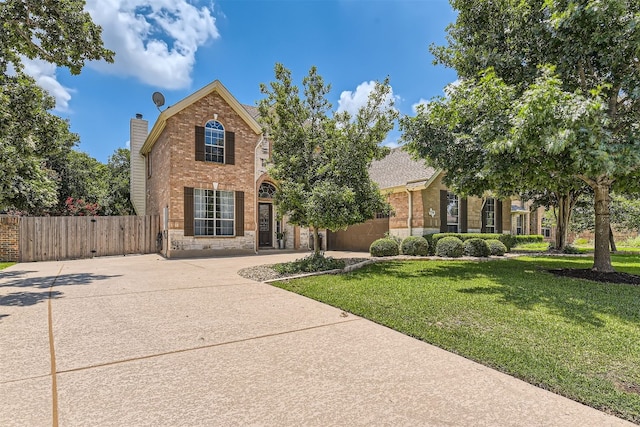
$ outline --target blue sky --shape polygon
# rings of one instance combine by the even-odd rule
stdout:
[[[95,21],[102,26],[105,45],[116,52],[116,64],[92,63],[87,65],[79,76],[71,76],[67,70],[36,62],[27,65],[38,81],[57,98],[56,113],[70,120],[72,130],[80,135],[80,149],[104,163],[118,147],[126,147],[129,139],[129,119],[140,112],[152,125],[159,113],[151,99],[153,91],[162,91],[169,106],[216,79],[220,80],[241,103],[253,105],[260,99],[259,84],[273,81],[274,62],[280,62],[290,69],[298,84],[313,64],[332,88],[329,98],[335,108],[356,108],[366,97],[371,81],[389,78],[400,114],[414,114],[414,105],[444,93],[442,88],[456,80],[455,72],[442,66],[434,66],[428,48],[431,43],[445,43],[445,27],[456,18],[447,0],[279,0],[87,0],[86,7]],[[394,146],[400,134],[394,130],[384,143]]]

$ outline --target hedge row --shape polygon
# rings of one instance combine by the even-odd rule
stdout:
[[[541,235],[516,235],[492,233],[436,233],[434,234],[429,234],[423,235],[429,243],[430,248],[435,248],[438,240],[444,237],[450,236],[458,238],[463,242],[470,239],[494,240],[498,240],[504,244],[508,251],[515,246],[521,244],[542,242],[545,238]]]
[[[542,242],[545,238],[541,235],[517,235],[490,233],[438,233],[434,234],[427,234],[422,237],[409,236],[403,240],[396,237],[388,237],[376,240],[370,247],[371,256],[391,256],[401,254],[422,256],[438,254],[438,242],[446,237],[452,237],[463,243],[472,239],[477,240],[487,241],[487,245],[474,242],[464,247],[467,252],[472,252],[478,256],[485,256],[485,246],[492,255],[503,255],[507,251],[520,244]],[[442,252],[458,253],[457,244],[448,239],[449,243],[442,247]]]

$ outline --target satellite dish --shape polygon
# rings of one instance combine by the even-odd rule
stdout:
[[[162,93],[158,92],[154,92],[152,96],[152,99],[157,108],[160,110],[160,106],[161,108],[165,103],[165,99]]]

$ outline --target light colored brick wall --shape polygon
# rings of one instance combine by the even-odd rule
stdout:
[[[503,234],[511,234],[511,199],[506,199],[502,201],[503,210],[502,208],[502,226]]]
[[[430,186],[421,192],[422,194],[424,210],[424,227],[433,232],[440,232],[440,190],[447,190],[447,188],[442,181],[442,174],[433,181]],[[429,213],[432,211],[436,214],[432,217]]]
[[[253,250],[255,241],[256,209],[255,162],[255,150],[260,138],[238,114],[215,92],[197,101],[182,111],[169,118],[162,134],[158,139],[152,150],[152,174],[156,175],[148,183],[148,199],[150,210],[149,214],[162,214],[163,206],[169,206],[170,250],[222,249]],[[184,227],[184,187],[213,189],[213,182],[218,182],[218,190],[244,191],[244,222],[245,236],[230,238],[185,237],[183,233]],[[214,114],[217,114],[217,120],[222,123],[226,131],[235,132],[235,165],[220,164],[195,160],[195,126],[205,126],[207,121],[214,119]]]
[[[422,196],[422,191],[411,191],[412,203],[412,211],[413,211],[411,224],[412,228],[412,235],[413,233],[413,229],[418,228],[423,228],[425,221],[424,199]]]
[[[408,213],[408,198],[406,192],[399,192],[397,193],[392,193],[387,196],[387,200],[392,208],[392,215],[389,220],[389,229],[407,229]]]
[[[19,240],[20,218],[12,216],[0,216],[0,261],[9,262],[19,262]]]
[[[443,175],[439,175],[426,189],[411,192],[413,208],[412,226],[411,235],[419,235],[426,233],[436,233],[440,231],[441,220],[440,215],[440,190],[449,190],[442,181]],[[390,219],[390,232],[403,238],[410,234],[407,225],[409,205],[407,192],[390,193],[387,198],[395,214]],[[482,209],[482,199],[477,197],[469,197],[467,204],[467,226],[468,232],[480,232],[482,227],[481,213]],[[511,228],[510,200],[503,200],[503,229],[506,233]]]
[[[468,197],[467,202],[467,229],[469,233],[480,233],[482,229],[482,199],[475,197]]]

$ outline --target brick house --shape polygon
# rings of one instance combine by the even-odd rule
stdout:
[[[511,199],[501,200],[489,196],[481,198],[476,197],[462,198],[449,191],[442,181],[445,172],[427,166],[421,161],[414,160],[409,153],[400,148],[395,148],[383,159],[373,162],[370,168],[370,177],[387,197],[393,212],[389,217],[381,216],[366,223],[350,227],[346,230],[328,234],[328,249],[345,250],[367,250],[372,241],[388,233],[402,238],[440,232],[473,233],[491,233],[540,234],[541,215],[538,210],[530,213],[529,206],[516,199],[512,204]]]
[[[146,120],[140,115],[130,121],[131,171],[131,197],[137,215],[160,215],[163,238],[162,254],[169,257],[239,253],[253,253],[263,248],[274,248],[280,232],[284,232],[287,248],[300,248],[308,232],[276,218],[271,199],[277,187],[267,174],[265,166],[270,154],[270,146],[256,120],[257,110],[253,107],[240,104],[222,84],[217,80],[161,112],[150,131]]]
[[[272,200],[278,185],[269,177],[266,168],[271,148],[256,120],[258,113],[255,107],[240,104],[222,84],[217,80],[161,112],[149,132],[147,120],[138,115],[130,121],[131,171],[131,200],[138,215],[157,215],[161,217],[162,254],[167,257],[244,253],[252,253],[277,247],[277,237],[284,233],[285,248],[309,249],[309,230],[288,224],[285,218],[276,218]],[[440,232],[539,233],[540,216],[530,215],[526,206],[492,198],[460,198],[449,191],[442,182],[443,172],[425,166],[423,162],[414,160],[403,149],[395,148],[386,158],[372,163],[370,176],[388,198],[393,210],[392,216],[383,216],[335,233],[321,230],[323,249],[368,251],[370,243],[387,232],[400,237]]]

